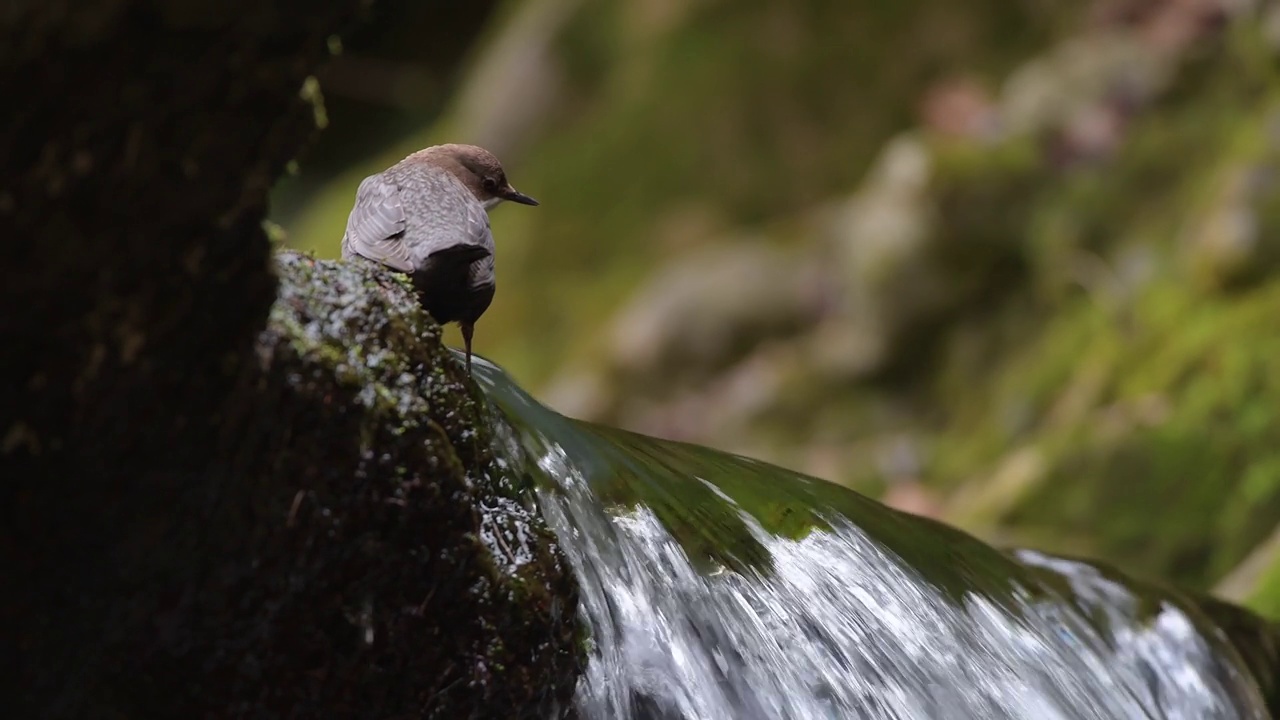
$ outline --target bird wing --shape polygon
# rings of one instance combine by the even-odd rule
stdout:
[[[379,173],[366,178],[359,186],[355,203],[349,216],[342,244],[344,257],[349,258],[353,255],[358,255],[403,272],[410,273],[415,270],[415,263],[410,250],[402,240],[406,225],[406,219],[399,190]]]
[[[433,272],[441,272],[445,267],[466,273],[468,287],[475,287],[492,284],[494,280],[494,243],[487,212],[464,188],[458,185],[457,192],[439,192],[433,200],[437,212],[432,214],[429,220],[436,224],[425,232],[417,232],[411,226],[405,243],[409,248],[415,268],[421,272],[430,267]],[[415,238],[424,238],[427,242],[415,242]]]
[[[493,283],[495,274],[494,257],[495,246],[487,210],[478,202],[470,202],[467,207],[467,231],[468,239],[467,246],[474,256],[470,271],[469,283],[474,287]]]

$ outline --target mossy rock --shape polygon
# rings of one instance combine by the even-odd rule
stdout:
[[[288,521],[256,539],[259,571],[277,579],[255,605],[275,608],[248,660],[268,673],[275,655],[288,662],[305,648],[332,663],[322,684],[284,670],[275,683],[294,708],[310,707],[321,714],[361,697],[370,699],[363,711],[397,715],[421,707],[426,717],[508,716],[543,717],[570,699],[581,664],[575,581],[533,502],[529,478],[514,476],[494,459],[491,426],[500,420],[476,394],[456,356],[440,344],[439,327],[418,307],[407,280],[367,267],[284,253],[278,257],[282,289],[257,347],[263,367],[242,423],[257,430],[241,451],[249,461],[239,469],[261,487],[263,509],[274,506]]]

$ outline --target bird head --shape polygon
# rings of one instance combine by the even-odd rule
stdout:
[[[477,146],[461,144],[448,144],[431,147],[422,152],[425,156],[449,170],[466,186],[470,189],[475,197],[488,209],[505,200],[537,207],[538,201],[518,191],[511,185],[499,160],[490,152]]]

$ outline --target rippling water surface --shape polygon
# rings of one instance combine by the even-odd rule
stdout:
[[[845,489],[754,461],[569,420],[535,403],[494,366],[478,360],[475,373],[490,400],[511,422],[503,454],[516,471],[531,473],[540,483],[544,511],[580,579],[594,651],[576,699],[581,717],[601,720],[661,718],[715,719],[920,718],[1146,718],[1191,719],[1270,718],[1257,686],[1238,652],[1195,603],[1089,564],[1028,552],[1002,553],[946,526],[894,512]]]

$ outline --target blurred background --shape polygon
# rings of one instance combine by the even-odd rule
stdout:
[[[492,214],[500,283],[495,303],[477,326],[476,346],[547,404],[569,415],[746,454],[839,482],[898,507],[958,525],[990,541],[1107,559],[1130,571],[1220,590],[1280,582],[1266,567],[1280,540],[1280,91],[1280,7],[1261,0],[515,0],[429,3],[383,0],[319,79],[328,129],[275,192],[274,216],[288,245],[335,258],[358,181],[423,146],[452,141],[484,145],[502,158],[515,185],[543,202],[540,208],[503,205]],[[439,22],[458,27],[456,48],[421,44],[416,31]]]

